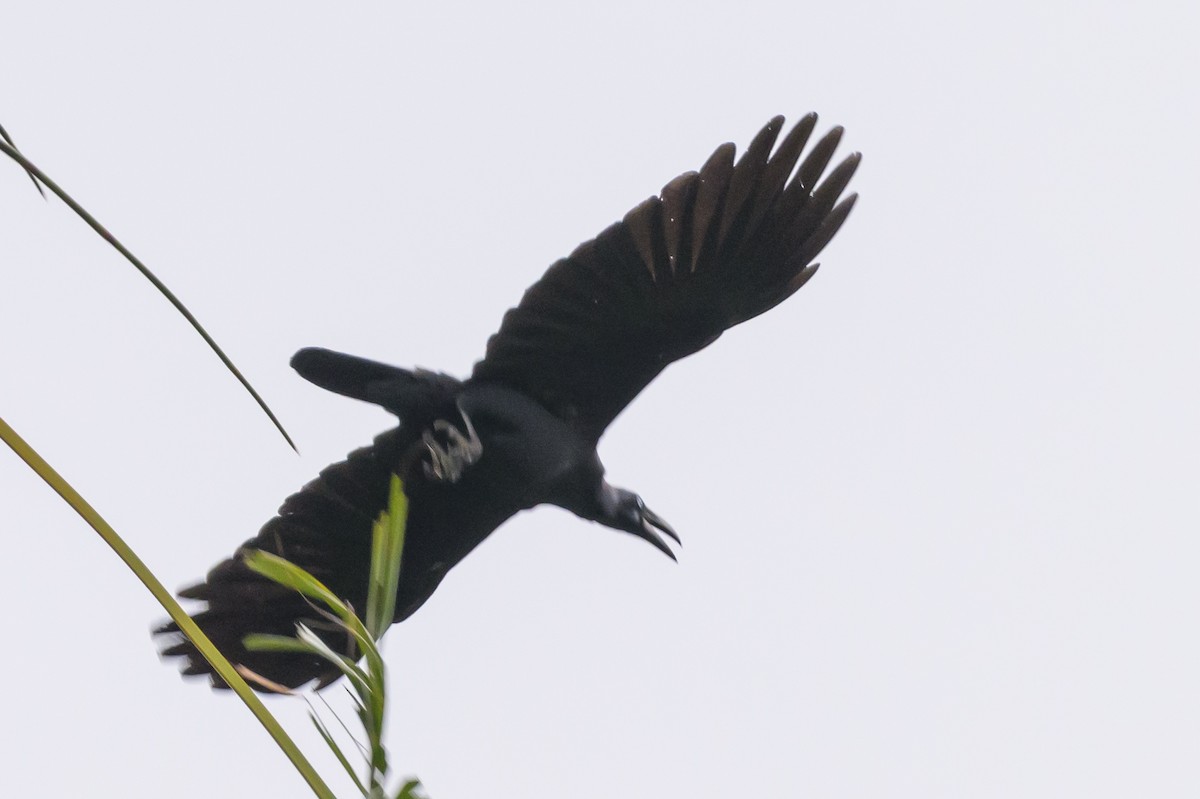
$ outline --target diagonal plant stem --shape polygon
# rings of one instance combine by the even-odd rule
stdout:
[[[221,678],[234,690],[288,757],[319,799],[336,799],[334,795],[291,739],[230,663],[220,653],[140,559],[96,511],[0,417],[0,438],[52,488],[98,533],[155,597],[182,631],[212,665]]]
[[[21,165],[37,184],[39,180],[65,203],[96,232],[128,260],[185,318],[227,368],[250,394],[294,451],[298,451],[295,444],[274,413],[215,341],[176,295],[114,236],[51,179],[15,148],[7,134],[0,129],[0,151]]]
[[[28,170],[25,171],[44,200],[48,198],[41,184],[33,173]],[[16,144],[12,138],[2,126],[0,126],[0,137],[6,142],[15,150]]]

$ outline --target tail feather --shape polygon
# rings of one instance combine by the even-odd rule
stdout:
[[[320,348],[305,348],[296,353],[291,362],[294,369],[307,380],[325,389],[345,396],[379,405],[399,416],[411,425],[417,423],[411,418],[438,406],[452,396],[461,384],[459,380],[444,374],[421,369],[408,370],[359,357]]]

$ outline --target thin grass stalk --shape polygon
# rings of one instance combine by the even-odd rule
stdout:
[[[143,562],[89,503],[0,417],[0,438],[86,521],[133,572],[217,672],[243,701],[291,761],[319,799],[337,799],[299,749],[232,665],[219,652]]]
[[[25,170],[35,187],[44,200],[48,199],[44,189],[32,172]],[[0,137],[13,148],[17,149],[15,142],[12,138],[2,126],[0,126]]]
[[[272,410],[226,354],[176,295],[114,236],[50,178],[4,139],[8,136],[0,137],[0,151],[21,165],[35,181],[35,186],[39,180],[65,203],[96,232],[130,262],[183,316],[252,397],[294,451],[298,451],[295,444]]]

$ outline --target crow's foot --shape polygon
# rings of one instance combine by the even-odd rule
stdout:
[[[483,451],[482,443],[468,415],[459,404],[458,409],[466,432],[461,431],[451,422],[441,419],[434,421],[432,430],[427,430],[423,433],[422,440],[429,452],[429,461],[423,464],[424,472],[427,477],[435,481],[455,483],[462,477],[467,468],[479,460]],[[438,433],[445,443],[440,440]]]

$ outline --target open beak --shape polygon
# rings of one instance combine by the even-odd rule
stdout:
[[[681,539],[668,523],[648,508],[642,508],[642,524],[640,530],[630,531],[635,535],[647,541],[673,560],[677,561],[676,556],[659,533],[664,533],[678,544],[681,544]]]

